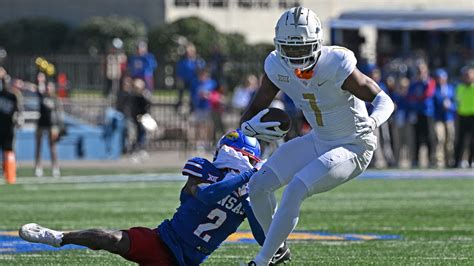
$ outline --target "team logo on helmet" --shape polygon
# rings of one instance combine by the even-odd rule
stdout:
[[[230,131],[224,135],[219,141],[217,147],[216,154],[215,158],[218,152],[223,145],[227,146],[241,153],[256,162],[260,161],[259,157],[261,153],[259,144],[256,138],[249,137],[244,135],[239,129]]]
[[[227,134],[226,134],[225,138],[229,139],[230,140],[237,140],[239,137],[239,133],[236,131],[232,131],[230,132]]]

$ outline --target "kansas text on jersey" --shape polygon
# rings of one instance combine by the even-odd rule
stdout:
[[[227,196],[216,203],[210,204],[206,204],[186,192],[181,191],[180,198],[180,205],[171,220],[166,220],[158,227],[159,233],[162,239],[172,251],[180,265],[197,265],[204,261],[208,255],[218,248],[221,243],[231,234],[236,231],[245,218],[245,214],[242,205],[246,199],[235,192]],[[212,163],[205,159],[201,158],[193,158],[187,162],[182,171],[183,175],[201,179],[203,182],[212,183],[221,181],[226,177],[226,172],[216,168]]]

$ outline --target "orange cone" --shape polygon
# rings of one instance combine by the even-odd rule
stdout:
[[[15,184],[16,182],[16,164],[15,155],[13,151],[5,151],[4,154],[3,159],[4,157],[3,164],[3,170],[7,184]]]

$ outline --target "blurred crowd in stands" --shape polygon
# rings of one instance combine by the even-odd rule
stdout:
[[[376,168],[397,167],[428,167],[432,168],[457,167],[465,168],[473,166],[474,146],[474,65],[464,66],[456,76],[450,77],[444,68],[430,69],[428,60],[419,56],[414,56],[407,59],[397,58],[380,67],[373,65],[366,65],[359,68],[376,81],[391,97],[396,105],[396,110],[390,120],[378,129],[379,147],[376,152],[371,166]],[[220,135],[224,129],[222,115],[227,110],[243,113],[259,86],[259,79],[254,73],[243,77],[241,84],[231,90],[229,94],[224,82],[216,77],[204,60],[200,59],[193,45],[189,44],[186,48],[186,55],[176,64],[179,91],[188,90],[190,94],[190,111],[195,117],[197,139],[209,143],[211,138]],[[271,105],[285,110],[293,117],[293,126],[287,137],[289,139],[304,134],[310,129],[301,112],[286,95],[280,94]],[[369,113],[372,107],[368,102],[367,106]],[[178,105],[182,103],[181,96]]]
[[[117,38],[112,41],[112,45],[106,58],[106,63],[107,85],[104,92],[105,96],[111,98],[115,104],[115,108],[126,122],[123,133],[123,142],[122,153],[136,153],[143,157],[147,157],[146,149],[146,137],[147,131],[152,131],[156,127],[156,123],[150,114],[150,109],[152,101],[152,93],[155,88],[154,83],[154,73],[157,67],[157,61],[153,54],[148,52],[148,45],[146,41],[139,41],[136,46],[136,53],[128,56],[123,52],[123,43]],[[135,136],[133,141],[130,137],[132,129]],[[112,118],[108,121],[114,121]],[[128,124],[132,124],[131,128]]]
[[[474,66],[470,65],[464,66],[460,72],[450,77],[444,68],[429,69],[430,62],[426,58],[416,57],[407,57],[408,59],[396,58],[381,66],[371,65],[360,66],[359,68],[378,83],[391,97],[396,105],[396,109],[390,120],[378,129],[379,147],[374,155],[372,166],[376,168],[397,167],[430,167],[434,168],[455,167],[473,167],[474,145]],[[216,46],[213,56],[206,61],[201,57],[193,44],[188,42],[182,47],[183,54],[174,67],[174,82],[177,93],[177,101],[171,105],[175,113],[180,115],[190,124],[192,134],[186,137],[193,139],[197,150],[209,151],[213,150],[212,143],[228,129],[238,127],[237,121],[226,120],[227,114],[240,114],[245,110],[259,86],[261,77],[259,73],[247,73],[236,87],[230,88],[223,74],[225,58]],[[147,42],[143,41],[138,42],[135,54],[125,55],[121,39],[114,39],[108,53],[105,57],[104,72],[106,79],[104,94],[114,108],[111,116],[118,115],[132,126],[125,126],[123,133],[124,139],[122,150],[124,154],[140,153],[146,157],[147,133],[157,130],[157,123],[152,115],[154,84],[154,74],[158,65],[154,55],[148,52]],[[60,98],[67,96],[67,78],[61,73],[54,75],[56,84],[47,70],[38,72],[37,81],[25,82],[19,79],[11,79],[4,81],[5,87],[17,94],[21,100],[21,94],[36,93],[40,102],[40,110],[41,116],[37,123],[36,167],[35,174],[40,177],[43,173],[41,163],[41,141],[43,133],[47,133],[51,152],[53,175],[59,176],[59,167],[54,144],[66,130],[62,121],[62,111]],[[307,133],[310,129],[302,113],[285,94],[279,94],[271,106],[288,111],[293,120],[293,126],[286,137],[290,139]],[[371,112],[371,105],[367,104],[368,111]]]
[[[35,153],[34,174],[40,178],[44,173],[41,157],[42,143],[46,134],[51,161],[51,173],[53,177],[60,177],[60,171],[56,144],[67,132],[67,126],[64,118],[63,103],[68,101],[69,92],[66,75],[62,73],[57,73],[54,64],[39,56],[35,61],[36,69],[35,80],[28,81],[11,77],[0,63],[0,102],[11,107],[0,110],[0,138],[3,163],[7,164],[7,159],[14,158],[14,129],[23,126],[25,117],[35,121]],[[151,92],[154,88],[153,81],[153,74],[157,64],[154,56],[147,51],[147,42],[138,42],[136,53],[128,57],[122,52],[122,44],[119,39],[115,39],[109,53],[106,57],[105,64],[105,74],[107,82],[104,87],[104,94],[112,101],[119,112],[115,112],[127,120],[134,126],[135,138],[132,143],[123,143],[124,152],[144,152],[146,133],[146,129],[156,123],[149,115],[151,100]],[[35,99],[36,103],[24,102],[26,98]],[[104,130],[104,138],[107,138],[107,124]],[[128,130],[123,130],[124,137],[128,136]]]
[[[391,167],[420,167],[423,161],[424,167],[442,168],[447,167],[471,167],[474,154],[474,66],[466,66],[461,69],[460,80],[455,81],[458,77],[451,79],[445,69],[429,69],[428,64],[424,59],[406,62],[404,69],[407,71],[393,71],[391,65],[387,65],[380,69],[374,66],[369,67],[366,71],[391,97],[396,105],[396,109],[390,120],[378,129],[379,147],[373,158],[373,166],[378,168]]]

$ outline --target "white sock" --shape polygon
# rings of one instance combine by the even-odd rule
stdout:
[[[277,176],[273,172],[270,168],[263,166],[251,179],[249,183],[249,192],[251,204],[253,211],[265,234],[266,235],[272,221],[272,218],[277,206],[276,197],[275,199],[274,191],[280,187],[281,187],[281,183]]]
[[[308,191],[306,186],[299,178],[294,178],[289,184],[285,190],[282,198],[280,207],[276,212],[266,237],[264,244],[254,261],[259,265],[267,265],[280,246],[288,237],[298,222],[300,208],[303,201],[308,196]]]

